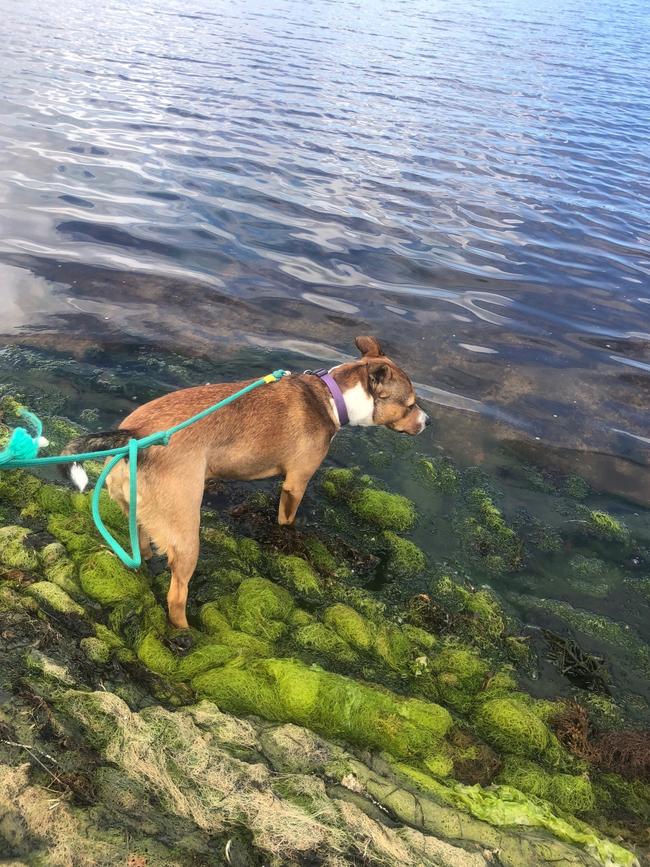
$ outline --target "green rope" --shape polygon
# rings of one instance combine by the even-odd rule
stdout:
[[[265,384],[276,382],[289,372],[280,369],[261,378],[184,421],[164,431],[157,432],[140,439],[131,439],[126,446],[92,452],[44,457],[36,457],[42,434],[42,425],[39,418],[26,410],[21,410],[20,414],[27,418],[36,431],[36,436],[32,436],[23,428],[15,428],[6,448],[0,452],[0,469],[8,469],[77,462],[106,457],[113,457],[104,467],[95,485],[91,503],[92,517],[99,532],[109,546],[125,565],[132,568],[138,568],[142,561],[137,528],[137,465],[138,451],[154,445],[166,445],[174,434],[194,424],[253,390]],[[129,533],[131,553],[127,552],[109,532],[104,524],[100,514],[99,505],[101,491],[108,475],[115,465],[127,455],[129,462],[130,497],[129,502]]]

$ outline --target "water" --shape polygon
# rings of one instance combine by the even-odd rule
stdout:
[[[647,528],[650,367],[650,14],[643,0],[514,2],[510,0],[327,2],[308,4],[287,0],[226,2],[52,3],[0,1],[4,49],[0,58],[0,195],[1,373],[39,408],[95,426],[111,425],[142,401],[167,389],[210,380],[333,363],[349,356],[356,333],[380,334],[387,351],[410,371],[435,422],[417,447],[484,468],[515,507],[537,503],[540,514],[553,514],[554,500],[522,486],[515,469],[523,461],[554,472],[580,471],[595,489],[593,505],[615,509],[642,537]],[[601,609],[649,639],[647,621],[615,585]],[[426,501],[397,454],[384,475],[392,485]],[[538,573],[538,595],[562,596],[546,570]],[[344,451],[347,458],[368,459],[373,438]],[[440,545],[424,527],[419,540],[433,556]],[[495,578],[496,589],[504,594],[513,588]]]

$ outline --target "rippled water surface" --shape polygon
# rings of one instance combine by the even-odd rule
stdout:
[[[66,416],[107,425],[159,391],[216,377],[244,376],[281,365],[296,369],[345,358],[357,333],[375,333],[412,375],[434,420],[425,448],[442,448],[456,459],[494,469],[504,440],[544,465],[580,470],[599,492],[647,506],[650,379],[650,16],[646,0],[484,0],[331,2],[167,0],[95,3],[0,2],[0,293],[6,350],[3,371]],[[12,355],[20,343],[56,357],[57,368],[41,374],[44,355]]]

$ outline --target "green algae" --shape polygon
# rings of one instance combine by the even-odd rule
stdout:
[[[80,640],[80,647],[91,662],[100,665],[105,665],[110,661],[111,649],[109,645],[97,637],[87,637]]]
[[[554,804],[567,813],[580,815],[591,812],[595,805],[595,798],[591,782],[584,777],[574,776],[567,774],[553,774],[550,779],[547,800]]]
[[[442,707],[415,699],[401,699],[393,694],[359,683],[349,678],[306,666],[297,660],[285,659],[267,659],[253,662],[244,668],[228,666],[197,676],[192,683],[198,693],[217,702],[220,707],[231,712],[260,715],[267,719],[287,721],[306,726],[326,736],[340,737],[362,746],[384,750],[397,756],[426,756],[434,751],[451,726],[451,716]]]
[[[42,484],[39,479],[23,470],[0,470],[0,500],[8,503],[17,508],[22,509],[33,503]]]
[[[433,616],[433,627],[450,633],[467,644],[473,644],[486,656],[492,656],[496,650],[501,654],[505,653],[517,663],[528,664],[531,653],[526,645],[520,643],[517,636],[510,634],[514,627],[505,614],[495,594],[487,587],[477,589],[466,586],[446,573],[434,578],[429,585],[427,594],[414,597],[408,603],[407,616],[414,625],[423,626],[430,625]]]
[[[591,781],[585,777],[561,773],[550,773],[536,762],[508,756],[497,780],[499,784],[513,787],[524,793],[550,802],[566,813],[578,815],[591,812],[595,806],[595,796]]]
[[[467,713],[473,707],[477,695],[482,689],[486,681],[489,670],[489,666],[471,649],[457,646],[450,646],[443,649],[431,658],[430,668],[439,698],[445,704],[460,712]]]
[[[201,624],[208,634],[213,635],[219,635],[230,630],[231,626],[228,620],[216,602],[211,602],[203,605],[200,611],[200,618]]]
[[[71,492],[63,488],[49,484],[44,484],[39,489],[36,496],[36,502],[42,512],[47,515],[55,513],[62,515],[69,515],[73,513],[74,509],[72,496]]]
[[[315,570],[323,575],[342,579],[351,577],[350,570],[346,563],[338,560],[321,540],[311,535],[303,541],[303,549],[304,557]]]
[[[628,780],[613,772],[599,775],[595,787],[595,795],[600,808],[607,812],[617,815],[626,814],[634,817],[646,825],[650,824],[650,783],[640,780]]]
[[[323,615],[323,622],[335,632],[352,647],[361,651],[368,651],[373,643],[374,639],[373,628],[370,622],[351,607],[343,604],[338,603],[326,609]]]
[[[139,660],[151,670],[156,673],[171,678],[175,677],[178,666],[178,660],[172,651],[167,647],[163,643],[157,635],[152,631],[147,631],[139,641],[136,648],[136,654]]]
[[[0,527],[0,564],[10,568],[24,570],[34,570],[38,568],[39,559],[35,551],[25,545],[25,541],[29,534],[29,530],[16,526]]]
[[[467,498],[469,508],[473,514],[459,523],[459,531],[466,547],[476,556],[480,557],[482,565],[490,572],[496,573],[513,571],[521,565],[523,557],[523,546],[515,531],[508,526],[501,512],[496,506],[486,490],[479,487],[470,492]]]
[[[354,470],[342,468],[331,468],[326,471],[325,476],[321,484],[322,492],[335,499],[341,499],[345,498],[353,487],[357,478],[357,475]]]
[[[141,574],[127,568],[121,563],[115,555],[105,550],[100,550],[85,559],[80,568],[79,577],[80,584],[84,592],[91,598],[102,604],[111,605],[133,599],[139,599],[148,589],[147,582]]]
[[[578,500],[583,500],[589,495],[590,491],[589,485],[587,483],[583,478],[572,473],[571,475],[567,476],[563,483],[562,488],[563,493],[568,497]]]
[[[254,634],[248,634],[237,629],[233,629],[230,622],[221,609],[219,603],[211,602],[202,606],[199,615],[201,625],[209,635],[214,636],[218,642],[231,648],[246,656],[264,657],[273,656],[274,648],[272,641],[262,639]],[[282,631],[283,623],[280,627]]]
[[[299,556],[291,555],[281,555],[276,558],[275,565],[282,580],[298,593],[307,597],[320,597],[323,593],[322,581],[307,561]]]
[[[551,737],[549,729],[522,700],[514,698],[493,698],[483,703],[478,709],[473,718],[473,722],[478,732],[486,741],[504,752],[529,757],[536,757],[542,755],[550,745]]]
[[[629,540],[629,530],[619,521],[604,511],[595,510],[590,512],[587,519],[588,529],[595,535],[605,540],[626,544]]]
[[[74,598],[80,594],[80,589],[77,579],[77,568],[72,561],[64,557],[44,567],[44,575],[47,580],[60,587]]]
[[[442,458],[419,458],[415,464],[418,477],[429,487],[441,493],[449,495],[454,494],[458,491],[460,481],[460,477],[458,472],[451,462]]]
[[[391,531],[385,531],[382,536],[382,540],[386,546],[388,552],[386,565],[387,573],[391,580],[396,579],[411,579],[422,573],[425,569],[427,564],[424,552],[414,543],[399,536]]]
[[[409,529],[415,523],[416,517],[415,508],[412,502],[402,495],[394,494],[381,490],[368,489],[361,491],[355,492],[349,500],[349,507],[356,516],[367,523],[382,529],[403,531]]]
[[[294,639],[298,646],[303,649],[324,656],[341,663],[353,664],[359,661],[358,653],[341,637],[333,630],[321,623],[310,623],[301,627],[295,632]]]
[[[598,557],[589,557],[579,554],[575,554],[568,563],[569,573],[568,581],[572,589],[589,596],[604,598],[609,595],[616,581],[620,577],[615,569]]]
[[[413,638],[404,629],[388,624],[376,628],[373,645],[373,653],[391,669],[401,672],[415,672],[417,668],[415,661],[417,654],[422,652]]]
[[[272,642],[284,635],[287,630],[286,620],[290,617],[294,604],[292,597],[285,589],[264,578],[250,578],[241,583],[236,593],[236,609],[232,623],[245,633]]]
[[[26,589],[27,594],[34,598],[42,605],[51,610],[65,614],[70,614],[85,617],[85,611],[83,607],[75,602],[61,587],[48,581],[41,581],[31,585]]]
[[[542,800],[528,796],[511,786],[503,785],[485,789],[479,786],[466,786],[456,783],[446,784],[412,767],[402,764],[396,767],[407,779],[418,786],[425,792],[445,802],[467,810],[471,815],[497,827],[519,826],[543,828],[561,840],[583,847],[604,865],[619,865],[623,867],[635,867],[638,863],[634,854],[621,846],[599,835],[586,824],[575,818],[557,816],[549,804]]]
[[[366,476],[359,476],[355,471],[347,469],[328,469],[321,485],[323,492],[333,499],[343,500],[355,516],[364,522],[380,529],[402,531],[410,529],[415,522],[416,516],[414,504],[404,496],[375,488],[371,479]]]
[[[75,512],[68,515],[61,515],[55,512],[49,515],[47,521],[47,530],[64,545],[70,556],[74,559],[80,559],[97,550],[101,547],[99,539],[91,519],[84,515]]]
[[[236,655],[236,651],[231,647],[221,644],[207,643],[188,653],[179,660],[175,676],[180,680],[190,680],[195,676],[203,672],[226,664]]]
[[[590,693],[582,698],[582,703],[586,706],[591,721],[599,731],[605,731],[624,728],[624,718],[621,710],[613,699],[609,696],[602,695],[595,693]]]

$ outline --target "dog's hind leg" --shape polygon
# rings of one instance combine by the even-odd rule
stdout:
[[[143,559],[148,561],[153,558],[154,554],[151,544],[151,539],[146,530],[138,522],[138,537],[141,554]]]
[[[127,518],[129,517],[129,499],[128,488],[129,484],[128,473],[128,468],[126,462],[119,462],[115,469],[110,473],[107,479],[107,487],[109,495],[119,506]],[[138,533],[139,545],[142,556],[145,560],[150,560],[153,556],[153,551],[151,547],[151,538],[139,521],[138,524]]]
[[[204,469],[199,466],[174,466],[174,471],[166,474],[143,474],[141,488],[142,506],[138,511],[143,528],[160,553],[166,553],[171,573],[171,579],[167,597],[169,622],[175,627],[182,629],[188,628],[186,609],[189,582],[194,572],[199,556],[201,508],[204,484]],[[161,497],[161,476],[164,481],[164,492]]]
[[[169,620],[174,627],[181,629],[189,628],[186,613],[186,608],[189,583],[197,564],[199,552],[199,514],[194,532],[189,532],[184,537],[181,543],[171,545],[168,549],[168,559],[172,574],[167,599]]]

